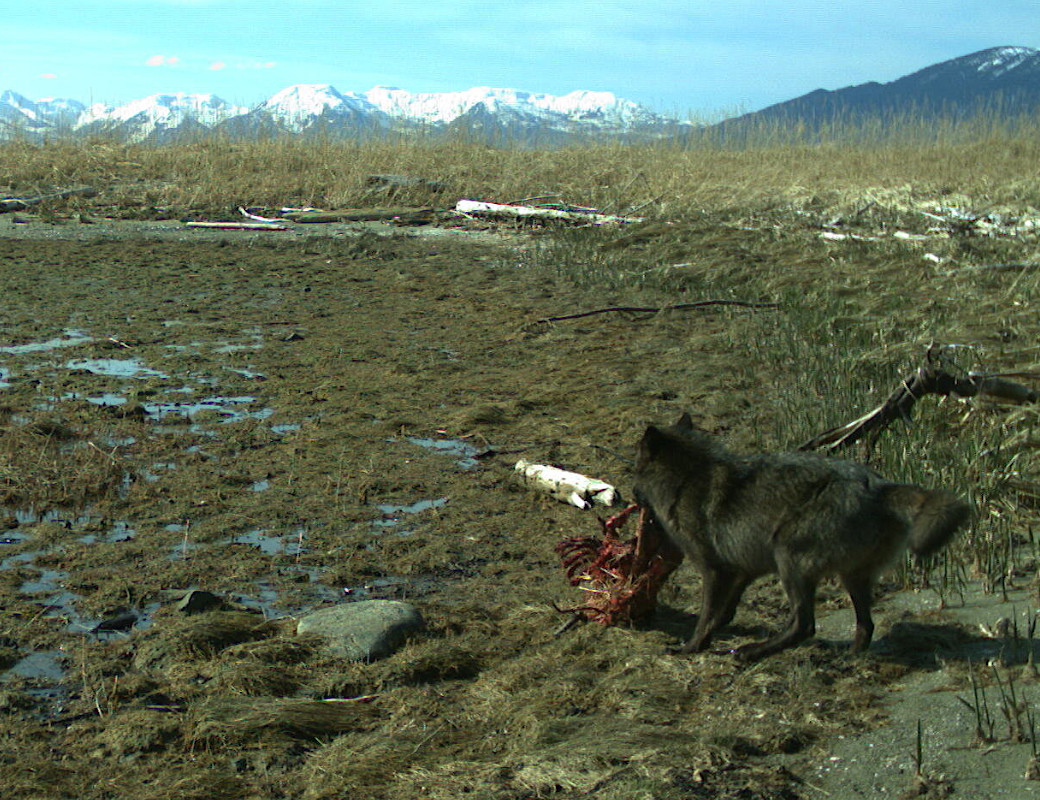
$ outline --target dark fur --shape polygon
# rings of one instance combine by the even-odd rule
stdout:
[[[852,462],[803,453],[738,456],[727,451],[713,437],[694,428],[687,414],[675,426],[666,428],[649,427],[641,441],[635,475],[635,499],[650,510],[664,532],[701,571],[703,579],[702,609],[692,636],[682,647],[683,653],[704,650],[717,629],[729,623],[745,588],[760,575],[778,573],[792,610],[786,630],[765,641],[744,646],[737,651],[737,657],[748,662],[797,644],[815,633],[814,603],[817,584],[825,575],[837,575],[851,596],[857,620],[852,649],[859,652],[869,645],[874,630],[870,609],[874,584],[879,574],[906,548],[922,556],[939,550],[969,520],[970,506],[952,494],[887,481],[871,469]]]

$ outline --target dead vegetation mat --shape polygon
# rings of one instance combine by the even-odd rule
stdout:
[[[524,246],[395,235],[296,242],[2,241],[3,349],[0,353],[0,498],[5,504],[0,631],[5,665],[34,654],[49,657],[61,675],[9,671],[0,685],[0,772],[6,797],[92,798],[542,798],[796,798],[808,794],[800,775],[836,735],[878,724],[877,695],[921,664],[897,654],[849,658],[842,642],[815,641],[751,667],[739,667],[725,650],[778,624],[786,612],[778,589],[768,581],[752,589],[717,652],[675,657],[664,650],[689,631],[698,580],[681,568],[662,591],[662,610],[640,629],[584,626],[553,636],[562,621],[550,604],[575,600],[552,548],[563,538],[597,531],[588,514],[520,490],[509,471],[516,458],[554,464],[626,485],[629,456],[645,423],[673,421],[684,409],[740,447],[789,447],[875,403],[934,338],[972,344],[993,368],[1036,364],[1036,276],[941,274],[905,245],[828,244],[802,216],[765,212],[633,231],[540,233]],[[1006,413],[947,405],[927,410],[882,469],[967,493],[1025,530],[1007,487],[956,448],[1006,439]],[[293,635],[295,615],[355,597],[408,599],[422,609],[430,631],[382,662],[349,664],[326,655],[317,641]],[[1011,540],[983,527],[958,556],[967,571],[986,569]],[[169,592],[196,586],[229,598],[229,607],[187,617],[175,609]],[[778,302],[772,311],[723,306],[669,313],[667,305],[709,298]],[[546,324],[552,315],[618,305],[661,307],[659,314],[615,314]],[[140,619],[129,632],[91,633],[98,621],[129,610]],[[995,244],[969,242],[948,247],[988,259]],[[841,607],[841,593],[822,591],[822,609]]]

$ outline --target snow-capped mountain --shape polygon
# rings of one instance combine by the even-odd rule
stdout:
[[[576,91],[560,96],[486,87],[475,87],[466,91],[454,92],[413,94],[399,88],[378,86],[363,94],[364,99],[388,115],[428,123],[449,123],[480,106],[491,113],[508,108],[535,118],[557,121],[561,118],[570,121],[585,121],[615,125],[651,124],[661,119],[636,103],[618,98],[609,92]]]
[[[288,87],[278,92],[254,110],[265,113],[289,127],[305,124],[312,118],[332,115],[356,118],[367,116],[376,117],[381,111],[364,96],[351,92],[343,94],[328,84],[300,84]]]
[[[50,98],[32,101],[15,92],[8,90],[0,94],[0,133],[7,130],[13,133],[22,132],[29,134],[52,129],[67,129],[72,126],[85,109],[84,105],[76,101]]]
[[[167,141],[182,135],[206,130],[226,119],[246,112],[247,109],[234,106],[211,94],[174,93],[153,95],[115,107],[96,104],[84,110],[74,124],[74,131],[86,134],[115,134],[133,140]]]
[[[414,94],[398,88],[376,87],[364,93],[341,92],[329,84],[301,84],[288,87],[251,109],[238,107],[210,94],[158,94],[116,106],[96,104],[88,108],[75,101],[39,101],[35,103],[11,91],[0,96],[0,123],[37,135],[54,135],[66,131],[82,135],[115,135],[130,141],[166,142],[190,134],[219,131],[233,136],[295,134],[370,136],[395,130],[449,131],[526,140],[537,135],[550,142],[575,134],[619,134],[670,122],[643,107],[607,92],[577,91],[561,96],[483,87],[456,92]]]

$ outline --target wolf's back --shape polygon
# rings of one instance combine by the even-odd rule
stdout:
[[[908,547],[915,555],[926,556],[936,552],[949,542],[956,532],[968,522],[970,515],[970,506],[958,497],[948,492],[932,490],[906,484],[894,484],[883,489],[883,502],[892,511],[907,521],[909,528]]]

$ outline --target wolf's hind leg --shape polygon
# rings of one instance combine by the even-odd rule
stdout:
[[[735,654],[738,660],[745,663],[759,659],[793,646],[815,634],[815,601],[816,581],[794,573],[790,566],[786,569],[781,566],[781,579],[792,610],[788,626],[781,634],[762,642],[746,645],[737,649]]]
[[[851,648],[851,652],[861,652],[867,649],[871,641],[874,629],[871,612],[874,578],[872,574],[847,573],[840,576],[842,582],[849,594],[852,601],[856,617],[856,628]]]
[[[699,652],[708,646],[715,631],[729,623],[732,619],[742,594],[753,578],[740,572],[706,568],[702,572],[702,599],[701,610],[693,635],[679,650],[684,653]]]

